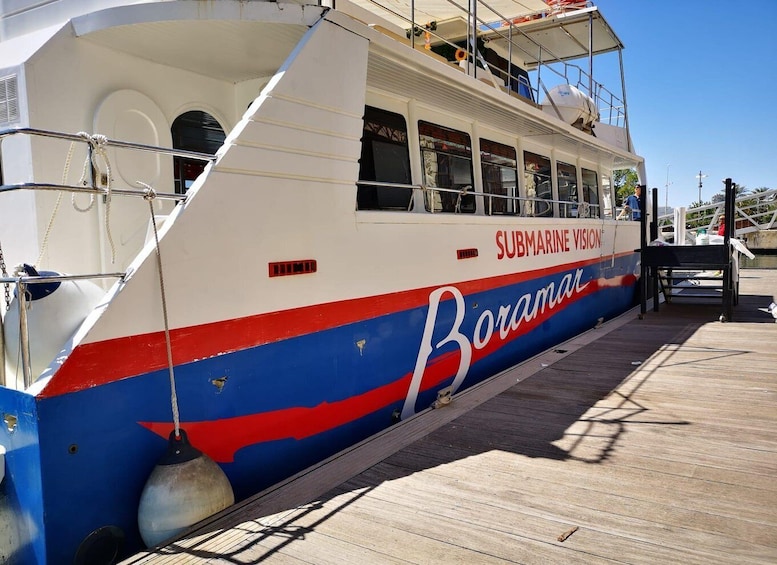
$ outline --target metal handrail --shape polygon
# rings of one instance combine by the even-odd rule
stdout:
[[[593,99],[598,109],[600,104],[604,105],[608,125],[626,125],[627,119],[626,102],[618,97],[579,66],[562,60],[558,55],[529,36],[512,21],[483,0],[477,0],[476,4],[481,5],[497,17],[501,23],[507,23],[508,27],[507,35],[494,26],[494,22],[486,21],[475,12],[471,12],[469,6],[465,7],[452,0],[446,1],[468,17],[472,14],[476,23],[508,42],[511,53],[513,48],[527,55],[533,55],[512,40],[513,34],[518,34],[538,48],[538,60],[537,85],[530,88],[539,102],[541,91],[547,92],[546,81],[542,80],[539,69],[543,67],[567,83],[572,84],[586,93]],[[408,17],[382,4],[377,0],[369,0],[372,4],[395,17],[403,20],[410,25],[410,36],[411,46],[415,47],[415,30],[420,29],[452,47],[459,47],[440,35],[414,21],[414,12]],[[480,62],[489,68],[489,73],[493,70],[501,72],[497,67],[479,58]],[[467,62],[472,57],[477,57],[477,53],[470,53],[470,42],[465,49]],[[556,60],[552,63],[543,63],[542,53],[546,53]],[[511,72],[508,72],[508,88],[512,87],[514,79]],[[562,73],[553,66],[562,65],[564,70]],[[577,74],[577,80],[572,80],[575,70]]]
[[[169,148],[144,144],[123,141],[106,138],[104,143],[108,146],[144,151],[191,159],[206,161],[213,161],[216,156],[211,154],[180,149]],[[89,143],[89,140],[83,136],[78,134],[72,134],[36,128],[21,127],[0,130],[0,142],[4,138],[19,134],[53,138],[77,142]]]
[[[556,204],[563,207],[587,205],[589,209],[599,211],[601,210],[601,205],[577,201],[572,201],[548,199],[540,197],[534,197],[512,196],[473,190],[463,191],[460,189],[444,187],[435,187],[418,184],[413,184],[395,183],[379,181],[360,180],[355,183],[359,186],[373,186],[387,188],[397,188],[410,189],[425,192],[429,191],[444,192],[459,195],[469,195],[477,197],[500,199],[517,203],[542,203],[551,205]],[[520,212],[509,214],[495,214],[502,215],[520,217],[543,217],[525,214],[525,207],[520,206]],[[487,216],[496,215],[486,213]],[[593,216],[596,218],[602,216]]]
[[[20,190],[40,190],[57,191],[92,194],[107,194],[108,190],[105,188],[84,186],[52,184],[44,183],[17,183],[19,184],[0,185],[0,194]],[[144,191],[128,189],[110,188],[111,195],[117,195],[139,197],[144,197],[148,194]],[[155,198],[166,200],[182,201],[187,199],[185,194],[169,193],[155,193]]]
[[[30,127],[17,127],[0,131],[0,142],[7,138],[20,135],[42,137],[87,144],[90,157],[97,146],[134,150],[206,162],[213,162],[217,156],[211,154],[123,141],[85,134],[72,134]],[[84,279],[111,278],[123,278],[126,274],[122,272],[75,275],[1,277],[0,284],[16,284],[19,313],[19,335],[22,363],[22,372],[25,389],[32,385],[29,335],[27,325],[26,285],[58,281],[70,281]],[[148,191],[119,188],[97,187],[92,177],[90,185],[83,186],[49,183],[34,183],[30,182],[0,185],[0,194],[21,190],[34,190],[109,195],[115,195],[147,198]],[[183,201],[188,197],[184,194],[166,193],[157,193],[153,196],[164,200]],[[0,362],[5,363],[1,354]],[[0,319],[0,332],[2,323]]]
[[[777,226],[777,188],[767,191],[745,194],[736,198],[734,204],[735,213],[734,222],[734,232],[737,236],[766,229],[771,229]],[[690,223],[696,224],[692,229],[705,229],[709,231],[717,226],[720,216],[724,211],[724,201],[686,209],[684,216],[681,220],[683,224]],[[658,225],[667,231],[674,228],[674,213],[658,216]],[[738,228],[735,223],[743,221],[748,225]]]
[[[80,280],[87,280],[99,278],[122,278],[127,274],[124,272],[111,272],[107,273],[95,273],[75,275],[71,274],[30,276],[0,277],[0,284],[40,284],[54,282],[60,282]]]
[[[27,294],[26,287],[31,284],[41,284],[45,283],[95,279],[100,278],[114,278],[123,279],[127,274],[123,272],[114,272],[110,273],[98,273],[74,275],[53,275],[0,277],[0,284],[15,284],[17,288],[16,294],[19,317],[19,343],[21,352],[23,381],[25,389],[32,385],[33,379],[31,364],[30,342],[27,315]],[[4,351],[0,351],[0,360],[5,364]],[[0,327],[3,320],[0,319]]]

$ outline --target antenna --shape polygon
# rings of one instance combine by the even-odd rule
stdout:
[[[701,206],[702,200],[702,180],[708,176],[709,175],[703,174],[702,173],[701,169],[699,173],[696,177],[699,181],[698,187],[699,189],[699,197],[698,201]]]

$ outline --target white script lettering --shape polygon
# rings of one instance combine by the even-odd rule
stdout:
[[[465,300],[460,290],[454,286],[446,286],[433,290],[429,297],[429,308],[410,386],[402,409],[401,418],[405,418],[415,413],[417,397],[421,387],[428,361],[434,351],[449,343],[455,343],[458,347],[460,358],[458,370],[451,386],[451,394],[455,393],[461,385],[469,370],[472,361],[473,347],[478,350],[485,348],[493,337],[497,328],[500,340],[505,341],[525,323],[530,322],[547,311],[550,312],[577,294],[581,293],[590,283],[581,284],[583,269],[577,269],[574,274],[568,272],[558,282],[551,282],[532,293],[523,294],[512,304],[498,306],[498,315],[487,309],[481,313],[474,327],[474,332],[471,337],[464,335],[461,328],[467,311]],[[440,303],[447,294],[455,300],[456,313],[451,327],[446,336],[436,344],[431,343],[436,326]]]

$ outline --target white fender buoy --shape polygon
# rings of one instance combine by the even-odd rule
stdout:
[[[37,378],[59,354],[62,348],[106,293],[102,288],[87,280],[73,280],[26,284],[29,310],[26,311],[29,337],[30,362],[33,379]],[[19,367],[17,379],[21,382],[20,343],[20,334],[18,296],[15,289],[13,299],[5,317],[5,338],[7,373],[9,382]],[[25,264],[22,269],[27,276],[60,276],[59,272],[48,271],[37,272],[34,267]]]
[[[153,547],[183,531],[188,527],[234,504],[234,494],[230,483],[223,471],[214,461],[191,445],[184,430],[179,429],[180,436],[176,438],[175,431],[170,434],[167,452],[154,468],[145,485],[141,496],[138,511],[138,525],[143,542],[149,547]]]

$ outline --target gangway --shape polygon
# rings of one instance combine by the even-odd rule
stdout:
[[[659,303],[659,291],[663,292],[665,298],[668,303],[678,290],[690,281],[709,283],[699,292],[682,292],[682,298],[720,299],[723,311],[719,317],[720,321],[731,321],[733,317],[733,309],[738,300],[738,288],[739,276],[738,257],[731,242],[733,238],[730,234],[734,233],[735,202],[732,179],[726,178],[725,198],[718,216],[725,215],[725,230],[722,244],[682,245],[655,245],[646,241],[645,214],[642,215],[643,219],[641,254],[641,315],[645,314],[648,295],[652,294],[653,310],[657,312]],[[653,220],[650,227],[651,240],[654,240],[658,227]],[[640,207],[645,210],[645,198],[643,194],[640,198]],[[652,189],[654,208],[657,198],[656,189]]]

